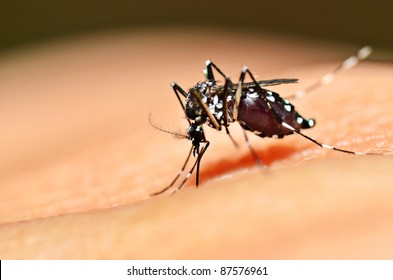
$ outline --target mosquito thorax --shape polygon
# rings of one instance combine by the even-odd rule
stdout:
[[[196,95],[200,97],[203,103],[205,104],[209,101],[209,97],[213,94],[214,90],[212,90],[213,84],[212,82],[207,81],[205,82],[198,82],[195,86],[191,88],[187,95],[185,105],[185,109],[186,117],[191,120],[196,120],[200,123],[205,123],[208,117],[202,108],[196,96]]]
[[[199,82],[188,92],[185,103],[185,110],[186,116],[189,120],[193,120],[199,124],[203,124],[205,123],[211,127],[215,128],[214,124],[211,121],[203,108],[201,107],[200,102],[196,96],[198,96],[203,104],[205,104],[207,108],[210,112],[220,124],[224,124],[224,102],[220,96],[223,91],[223,87],[218,85],[214,82],[208,80],[204,82]],[[231,93],[227,96],[227,100],[228,120],[226,121],[232,122],[234,101],[233,92],[229,92]]]

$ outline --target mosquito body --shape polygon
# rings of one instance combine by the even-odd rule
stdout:
[[[264,165],[250,144],[245,131],[250,131],[260,137],[281,138],[295,133],[324,148],[357,155],[372,154],[352,151],[337,148],[319,142],[302,133],[301,130],[312,128],[315,124],[315,120],[302,117],[291,103],[277,93],[265,88],[283,84],[296,83],[298,79],[278,79],[257,81],[247,67],[243,67],[238,81],[235,83],[220,70],[212,61],[207,60],[205,71],[206,80],[195,85],[187,92],[174,82],[172,86],[184,112],[189,125],[186,135],[180,135],[191,141],[192,145],[190,151],[182,168],[169,186],[151,195],[161,194],[172,187],[184,171],[192,154],[196,159],[190,170],[175,191],[181,188],[196,168],[196,185],[199,185],[199,171],[201,159],[211,143],[206,139],[203,128],[205,124],[212,128],[220,131],[224,128],[227,134],[233,142],[237,146],[229,131],[228,126],[237,121],[243,129],[246,142],[257,164]],[[347,69],[356,65],[358,61],[367,57],[371,51],[368,46],[359,51],[356,56],[352,56],[331,72],[308,89],[313,89],[332,80],[334,74],[340,70]],[[216,81],[213,70],[223,77],[224,83],[220,84]],[[291,97],[296,97],[304,95],[310,90],[302,90]],[[244,82],[247,74],[252,82]]]
[[[185,111],[187,119],[198,124],[205,124],[220,131],[222,127],[228,128],[229,124],[237,121],[245,129],[253,132],[260,137],[282,138],[286,135],[293,134],[293,131],[281,126],[281,119],[296,129],[304,129],[313,127],[315,123],[312,119],[306,120],[297,112],[292,104],[287,100],[280,97],[277,93],[262,88],[260,84],[271,85],[273,81],[258,81],[259,85],[255,84],[243,85],[241,88],[240,99],[238,105],[235,104],[236,96],[236,91],[240,84],[233,84],[228,79],[229,86],[217,86],[215,80],[208,80],[210,81],[198,83],[191,91],[187,93]],[[285,80],[273,80],[274,84],[295,82],[298,80],[292,79]],[[237,117],[233,116],[237,107]]]

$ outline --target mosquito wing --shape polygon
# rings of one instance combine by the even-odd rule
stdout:
[[[264,80],[258,81],[258,85],[261,87],[274,86],[284,84],[297,83],[298,81],[298,79],[274,79],[270,80]],[[255,86],[255,83],[253,82],[248,82],[243,84],[243,87],[251,87]]]

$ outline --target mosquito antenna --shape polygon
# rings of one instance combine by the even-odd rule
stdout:
[[[174,135],[175,136],[186,139],[188,139],[186,135],[181,133],[168,130],[164,129],[160,127],[154,123],[153,124],[152,117],[152,113],[149,113],[149,122],[152,127],[162,132]]]
[[[370,56],[372,52],[372,48],[369,46],[365,46],[359,50],[356,54],[351,56],[342,62],[335,68],[317,81],[304,89],[296,91],[295,93],[285,97],[288,98],[298,98],[302,97],[308,93],[320,87],[328,84],[333,81],[335,77],[339,72],[347,70],[352,68],[357,65],[360,61],[364,60],[369,56]]]

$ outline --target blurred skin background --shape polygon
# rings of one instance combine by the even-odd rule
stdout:
[[[199,1],[195,3],[174,0],[150,2],[122,1],[0,1],[0,123],[3,131],[0,164],[0,257],[9,258],[309,258],[390,258],[392,225],[384,222],[393,214],[390,205],[392,180],[390,174],[391,158],[322,162],[320,167],[308,166],[299,170],[288,170],[261,180],[261,174],[249,172],[229,182],[213,182],[196,192],[189,190],[171,197],[159,197],[146,201],[149,194],[166,185],[178,171],[191,143],[154,132],[147,120],[150,111],[158,125],[170,130],[187,127],[169,83],[176,81],[185,89],[203,78],[201,71],[205,58],[217,59],[219,66],[236,81],[242,65],[246,64],[263,79],[278,78],[299,78],[307,84],[316,80],[361,46],[371,44],[377,51],[370,60],[381,64],[352,70],[334,84],[337,88],[320,89],[329,100],[315,96],[295,102],[307,117],[317,117],[317,124],[313,136],[334,145],[350,142],[345,148],[362,151],[366,148],[389,151],[392,135],[388,133],[392,123],[390,95],[392,70],[390,65],[393,40],[391,36],[393,1]],[[236,152],[228,139],[206,131],[214,146],[207,151],[201,171],[202,181],[254,166],[246,147]],[[301,159],[343,156],[333,153],[326,154],[311,144],[292,136],[279,142],[251,140],[263,159],[275,169],[285,165],[296,166]],[[276,91],[289,94],[304,85],[288,85]],[[358,137],[369,136],[365,147],[348,136]],[[234,127],[232,134],[242,144],[242,133]],[[368,188],[370,180],[382,189],[374,190]],[[379,105],[363,111],[365,103]],[[345,177],[347,181],[332,190]],[[382,94],[375,96],[369,87]],[[194,179],[190,179],[189,186],[194,186]],[[375,177],[361,177],[370,174]]]

